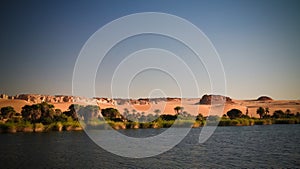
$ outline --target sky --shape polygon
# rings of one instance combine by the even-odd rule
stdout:
[[[151,1],[131,0],[90,1],[76,0],[45,0],[11,1],[5,0],[0,2],[0,18],[1,22],[0,33],[0,92],[12,95],[23,93],[35,93],[55,95],[60,94],[72,95],[72,80],[74,67],[79,54],[86,42],[97,30],[114,20],[127,15],[144,12],[158,12],[171,14],[185,19],[199,28],[209,39],[217,51],[223,66],[226,79],[226,95],[236,99],[252,99],[264,95],[277,99],[300,99],[300,55],[300,1],[256,0],[251,1],[241,0],[182,1],[156,0]],[[168,96],[180,96],[180,90],[187,90],[187,96],[193,97],[194,88],[186,85],[178,86],[175,79],[163,71],[151,70],[138,73],[129,83],[123,85],[122,81],[129,81],[123,76],[113,79],[112,74],[119,71],[115,68],[127,56],[140,49],[152,47],[158,47],[180,53],[185,50],[183,60],[192,64],[198,69],[193,71],[196,75],[200,95],[211,93],[209,77],[204,65],[193,62],[187,50],[178,42],[167,37],[152,35],[144,35],[130,38],[115,46],[105,57],[98,70],[95,79],[95,90],[97,96],[110,97],[113,90],[113,97],[124,97],[126,94],[123,89],[127,88],[131,97]],[[153,60],[157,63],[171,64],[170,68],[177,65],[176,59],[161,61],[168,57],[172,57],[169,52],[153,53],[146,51],[140,55],[131,56],[146,62]],[[177,73],[179,79],[188,79],[186,75]],[[127,69],[120,67],[121,72],[126,75]],[[114,85],[109,84],[112,80],[116,80]]]

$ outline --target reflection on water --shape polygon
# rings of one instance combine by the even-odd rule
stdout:
[[[192,129],[189,135],[178,145],[169,151],[160,155],[154,157],[143,159],[133,159],[121,157],[111,154],[100,148],[90,140],[84,132],[62,132],[40,133],[31,133],[1,134],[0,137],[1,142],[0,147],[0,164],[1,168],[94,168],[185,168],[228,168],[232,167],[239,168],[262,168],[266,167],[271,168],[300,168],[300,125],[270,125],[268,126],[228,127],[219,127],[210,139],[202,145],[198,143],[199,134],[202,129]],[[161,133],[160,129],[142,129],[138,130],[127,130],[121,131],[133,137],[137,136],[140,137],[144,134],[148,136]]]

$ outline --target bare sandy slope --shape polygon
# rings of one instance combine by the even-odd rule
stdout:
[[[20,100],[16,99],[12,100],[6,99],[0,99],[0,108],[4,107],[9,106],[13,107],[17,112],[21,112],[23,106],[28,105],[32,105],[33,103],[28,102],[24,100]],[[68,108],[71,104],[75,104],[86,105],[89,103],[79,102],[75,102],[77,103],[49,103],[52,104],[55,106],[55,109],[62,109],[60,110],[64,111],[68,110]]]
[[[89,104],[90,103],[83,102],[75,102],[71,103],[51,103],[49,104],[53,104],[56,110],[57,109],[61,109],[63,111],[67,111],[69,107],[71,104],[75,104],[84,105],[84,106],[89,105]],[[95,103],[91,103],[90,104],[94,104]]]
[[[32,104],[24,100],[14,100],[4,99],[0,99],[0,108],[4,107],[9,106],[13,107],[17,112],[21,112],[23,106],[27,105],[31,105]]]
[[[120,105],[116,106],[106,105],[98,105],[102,108],[112,107],[117,108],[120,112],[124,112],[124,108],[127,108],[131,113],[133,109],[139,112],[152,113],[156,109],[160,109],[162,113],[167,114],[175,114],[174,108],[177,106],[185,107],[183,111],[185,111],[193,115],[197,115],[199,112],[205,116],[210,115],[208,114],[221,116],[228,111],[235,108],[241,110],[245,114],[248,107],[248,115],[252,117],[258,117],[256,111],[259,107],[268,108],[271,116],[275,110],[280,110],[285,111],[289,108],[292,113],[300,112],[300,100],[292,100],[294,101],[289,100],[269,101],[261,101],[239,100],[234,100],[234,103],[229,103],[222,107],[222,106],[218,107],[218,106],[214,109],[211,109],[211,105],[198,105],[199,99],[185,99],[181,102],[159,102],[158,104],[144,105]],[[213,112],[215,110],[218,112]]]
[[[244,100],[233,100],[234,103],[226,104],[222,112],[222,107],[216,107],[217,112],[208,112],[212,110],[210,105],[198,105],[199,99],[183,99],[182,101],[160,102],[156,104],[140,105],[121,105],[103,104],[99,104],[100,108],[103,109],[110,107],[117,108],[122,114],[125,108],[129,110],[132,114],[132,110],[137,110],[135,111],[140,113],[144,112],[145,114],[152,113],[158,108],[162,113],[167,114],[175,114],[174,108],[177,106],[185,107],[183,111],[185,111],[196,116],[199,112],[205,116],[209,114],[216,114],[220,116],[230,110],[234,108],[241,110],[245,114],[248,107],[249,116],[258,117],[256,113],[257,108],[261,107],[265,108],[268,107],[271,115],[276,110],[280,110],[285,111],[289,108],[292,113],[300,112],[300,100],[284,100],[266,101]],[[33,104],[23,100],[14,100],[0,99],[0,107],[10,106],[14,107],[17,112],[21,112],[23,105],[29,105]],[[65,112],[72,103],[54,103],[55,108],[60,109]],[[97,104],[95,103],[83,103],[76,103],[79,104],[84,105],[91,104]]]
[[[238,106],[242,107],[239,109],[244,113],[245,113],[248,106],[249,116],[259,117],[258,116],[256,113],[257,108],[261,107],[265,108],[268,107],[269,109],[270,114],[272,115],[275,110],[281,110],[285,112],[288,108],[292,113],[296,114],[294,113],[300,112],[300,100],[282,100],[264,101],[246,100],[234,100],[235,104],[231,106],[237,107]]]

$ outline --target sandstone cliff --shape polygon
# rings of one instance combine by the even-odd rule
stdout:
[[[233,103],[232,99],[229,97],[224,96],[220,95],[206,95],[202,96],[202,97],[199,102],[199,104],[210,105],[212,102],[213,101],[216,103],[223,103],[221,102],[229,103]]]

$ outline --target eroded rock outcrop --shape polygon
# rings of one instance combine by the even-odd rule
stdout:
[[[212,102],[213,100],[213,103],[219,104],[224,103],[224,102],[228,104],[229,103],[233,103],[232,99],[229,97],[224,96],[220,95],[206,95],[202,96],[202,97],[199,102],[199,104],[210,105]]]
[[[181,100],[181,98],[173,98],[167,97],[169,98],[147,98],[131,99],[118,99],[120,98],[114,99],[114,100],[116,104],[121,105],[128,105],[132,104],[133,105],[140,105],[157,104],[159,102],[180,102]]]
[[[0,99],[8,99],[10,97],[8,95],[4,94],[0,94]]]
[[[68,102],[69,103],[77,101],[82,99],[83,98],[74,96],[60,95],[54,95],[56,96],[49,95],[31,94],[20,94],[13,97],[16,99],[24,100],[31,103],[40,103],[44,102],[53,103],[64,103]]]
[[[270,97],[266,96],[262,96],[258,98],[257,101],[271,101],[274,100]]]
[[[180,102],[181,100],[181,98],[172,98],[168,97],[167,100],[169,102],[173,101],[174,102]]]
[[[96,97],[92,98],[95,99],[97,103],[104,104],[113,104],[114,105],[115,104],[115,100],[110,98],[105,98]]]

